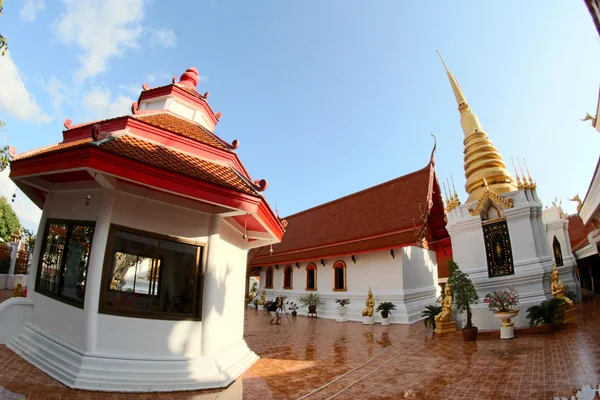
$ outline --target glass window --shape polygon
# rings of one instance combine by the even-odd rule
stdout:
[[[284,289],[292,289],[293,271],[292,267],[288,265],[288,266],[285,267],[284,272]]]
[[[101,310],[113,313],[118,311],[158,317],[162,314],[173,317],[200,317],[199,274],[200,247],[172,240],[154,238],[148,234],[141,234],[115,229],[111,237],[112,245],[108,267],[108,278],[103,297]]]
[[[316,276],[317,272],[316,267],[314,264],[309,264],[307,267],[306,272],[307,276],[306,277],[306,290],[316,290]]]
[[[341,261],[334,264],[334,285],[335,283],[334,290],[336,290],[341,291],[346,290],[346,265],[342,262]]]
[[[273,269],[272,267],[268,267],[266,271],[266,278],[265,287],[268,288],[273,288]]]
[[[84,301],[86,278],[94,231],[94,222],[61,222],[49,220],[47,224],[43,238],[42,252],[36,282],[36,292],[82,306]]]

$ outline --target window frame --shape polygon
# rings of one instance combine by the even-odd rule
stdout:
[[[265,273],[265,289],[273,289],[273,282],[274,278],[273,267],[267,267]],[[270,283],[269,280],[269,271],[270,273]]]
[[[315,263],[309,263],[306,267],[306,277],[305,290],[308,291],[317,291],[317,267]],[[308,285],[308,271],[310,271],[310,270],[314,271],[314,277],[313,281],[314,285],[313,288],[309,288]]]
[[[283,289],[288,290],[292,290],[293,288],[293,269],[291,265],[288,265],[284,267],[283,276]],[[290,272],[289,286],[286,286],[286,274],[289,270],[289,274]]]
[[[345,261],[339,260],[334,263],[333,268],[333,291],[339,292],[346,291],[347,291],[347,272],[346,268],[347,268]],[[338,269],[343,269],[344,287],[342,288],[336,288],[337,284],[336,273]]]
[[[84,310],[87,287],[87,280],[88,274],[86,273],[84,281],[84,295],[82,301],[80,302],[67,297],[63,297],[48,290],[40,288],[40,282],[42,270],[42,264],[47,243],[50,224],[63,224],[67,225],[67,233],[65,237],[65,247],[63,251],[63,256],[59,268],[60,275],[58,283],[59,289],[64,282],[63,272],[66,259],[66,255],[68,251],[68,245],[72,232],[72,225],[86,226],[93,227],[94,231],[90,242],[90,246],[88,262],[86,268],[86,272],[89,268],[93,245],[93,240],[96,233],[96,221],[47,218],[45,224],[39,257],[37,265],[36,278],[34,287],[34,291],[39,294],[53,299],[60,302],[79,308]]]
[[[198,321],[202,321],[204,282],[207,252],[206,249],[206,242],[200,242],[193,239],[189,239],[155,233],[115,224],[111,224],[109,230],[103,265],[98,312],[100,314],[147,319],[175,321],[185,320]],[[152,239],[169,241],[196,246],[196,268],[195,272],[196,280],[194,299],[191,315],[187,314],[173,313],[163,312],[154,310],[154,300],[151,301],[151,311],[147,312],[138,310],[118,309],[107,307],[105,306],[106,294],[109,290],[109,283],[113,258],[113,254],[114,236],[116,231],[121,231],[147,237]],[[158,260],[159,258],[156,253],[152,260]],[[159,245],[154,252],[158,253]],[[159,281],[162,280],[162,273],[159,277]]]

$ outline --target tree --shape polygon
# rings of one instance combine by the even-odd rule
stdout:
[[[0,150],[0,172],[4,170],[8,166],[10,158],[8,152],[9,146],[7,145]],[[3,57],[8,49],[8,45],[5,37],[0,33],[0,55]],[[0,16],[2,16],[3,6],[3,1],[5,0],[0,0]],[[0,120],[0,130],[4,130],[6,126],[4,122]]]
[[[463,272],[455,262],[449,261],[448,268],[450,275],[447,283],[452,289],[454,301],[458,313],[466,312],[467,316],[467,320],[465,328],[469,329],[473,328],[471,318],[472,320],[472,314],[470,306],[472,304],[476,304],[479,299],[477,292],[468,274]]]
[[[0,238],[8,242],[10,239],[10,235],[15,231],[20,229],[21,225],[17,216],[5,197],[0,197]]]
[[[4,56],[6,52],[8,49],[8,45],[5,37],[0,33],[0,55]],[[3,6],[3,1],[5,0],[0,0],[0,16],[2,16]]]

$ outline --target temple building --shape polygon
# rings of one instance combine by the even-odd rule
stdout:
[[[550,297],[550,275],[554,259],[549,241],[553,243],[556,235],[558,247],[568,249],[567,233],[563,223],[554,219],[554,225],[545,225],[542,219],[542,204],[536,192],[537,187],[525,164],[525,171],[519,160],[520,177],[516,165],[514,177],[508,170],[499,152],[492,143],[467,101],[456,79],[442,61],[457,103],[461,126],[464,133],[464,168],[466,180],[465,189],[468,196],[464,204],[447,204],[448,218],[447,228],[452,241],[453,258],[463,271],[469,273],[481,300],[489,292],[513,287],[520,295],[520,309],[525,310],[529,307],[540,303]],[[484,302],[473,305],[473,324],[483,330],[498,329],[498,323]],[[563,257],[568,262],[558,267],[562,281],[571,287],[577,287],[574,265],[570,257]],[[515,319],[515,326],[527,326],[526,312],[520,312]]]
[[[198,93],[199,74],[193,67],[167,85],[150,89],[145,83],[137,102],[132,105],[132,114],[74,126],[67,118],[60,143],[20,154],[11,148],[11,179],[43,211],[29,278],[27,298],[12,298],[0,304],[0,341],[38,368],[71,388],[107,391],[169,391],[224,387],[234,381],[258,358],[247,346],[243,338],[244,286],[248,249],[281,241],[285,228],[260,193],[268,187],[265,180],[252,180],[236,154],[237,140],[230,145],[213,132],[222,114],[213,112],[207,101],[209,93]]]
[[[337,316],[335,298],[351,299],[346,316],[350,320],[360,320],[367,293],[371,289],[376,302],[392,301],[398,309],[390,315],[393,323],[411,323],[420,319],[425,305],[434,304],[439,293],[438,278],[447,276],[446,266],[452,255],[451,245],[445,226],[445,211],[432,153],[430,161],[424,168],[384,183],[286,217],[287,224],[285,238],[281,243],[254,249],[249,253],[249,275],[260,274],[259,293],[265,290],[268,300],[282,294],[292,301],[307,292],[319,292],[326,304],[317,310],[318,317],[333,318]]]

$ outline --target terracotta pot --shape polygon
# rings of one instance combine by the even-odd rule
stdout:
[[[542,331],[547,334],[551,333],[553,332],[555,327],[553,323],[543,323],[542,326]]]
[[[310,305],[309,304],[308,309],[309,314],[316,314],[316,310],[317,306],[315,305]]]
[[[291,312],[292,316],[296,316],[297,315],[297,311],[293,311]]]
[[[474,328],[464,328],[462,329],[462,333],[464,341],[473,341],[475,340],[477,335],[478,329],[477,327],[472,327]]]

